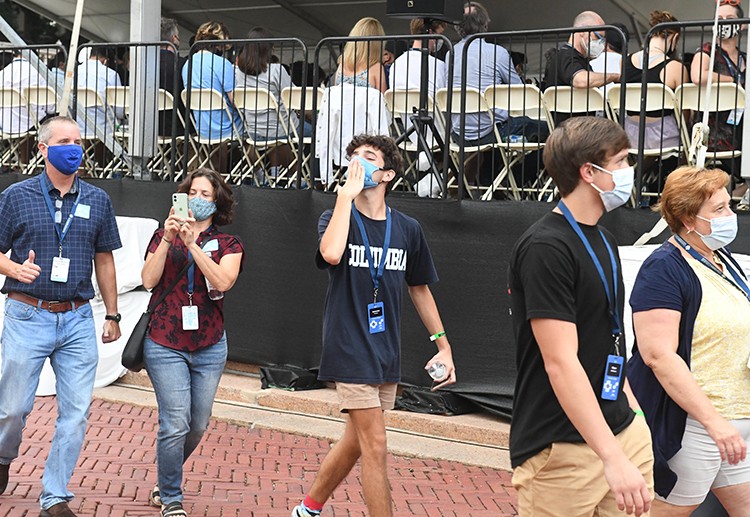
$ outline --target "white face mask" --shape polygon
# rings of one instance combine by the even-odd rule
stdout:
[[[735,239],[738,231],[737,215],[734,213],[728,216],[717,217],[709,219],[699,216],[695,216],[710,223],[711,234],[703,235],[694,230],[700,236],[702,240],[710,249],[714,251],[727,246]]]
[[[593,39],[589,40],[587,47],[587,57],[592,60],[597,58],[604,52],[606,45],[605,39]]]
[[[609,212],[623,205],[631,198],[634,181],[634,167],[630,166],[613,171],[609,171],[597,165],[592,163],[593,167],[612,176],[616,187],[611,191],[604,191],[592,183],[591,186],[599,193],[606,211]]]

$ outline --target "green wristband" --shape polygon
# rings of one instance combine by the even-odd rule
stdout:
[[[645,418],[645,413],[640,409],[635,409],[632,411],[636,414],[635,415],[641,416]]]
[[[430,336],[430,341],[434,342],[435,341],[440,338],[446,336],[446,332],[444,331],[440,331]]]

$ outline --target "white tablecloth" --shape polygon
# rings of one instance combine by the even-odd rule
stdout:
[[[118,341],[105,344],[100,341],[104,321],[105,309],[94,278],[96,296],[91,301],[96,329],[99,354],[99,362],[96,375],[95,387],[102,387],[112,383],[127,372],[120,363],[122,351],[134,326],[147,306],[151,294],[143,290],[134,290],[141,285],[140,277],[146,249],[153,233],[158,226],[158,222],[152,219],[123,217],[117,216],[118,228],[123,246],[113,253],[117,277],[118,295],[118,309],[122,316],[121,326],[122,336]],[[55,395],[55,376],[48,359],[42,371],[36,396]],[[0,310],[0,332],[4,316],[4,310]],[[5,280],[4,276],[0,275],[0,286]]]

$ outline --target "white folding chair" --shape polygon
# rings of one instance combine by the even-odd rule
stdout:
[[[289,142],[293,147],[293,151],[298,157],[301,150],[302,154],[302,169],[305,176],[309,181],[311,176],[310,163],[311,155],[309,151],[312,143],[312,137],[300,133],[303,126],[306,112],[311,112],[313,108],[313,99],[317,96],[315,106],[319,110],[323,100],[324,90],[323,88],[293,86],[282,89],[281,94],[281,102],[289,112],[297,112],[299,119],[299,127],[293,124],[289,124],[291,131]],[[304,92],[304,104],[303,101],[303,90]]]
[[[685,84],[678,86],[674,94],[676,107],[679,114],[678,120],[684,145],[689,151],[692,134],[692,128],[688,126],[688,119],[685,115],[685,111],[693,111],[696,116],[701,116],[702,112],[707,111],[714,113],[745,109],[745,92],[741,85],[733,83],[713,83],[709,99],[706,87],[693,84]],[[707,163],[713,163],[726,159],[738,158],[742,155],[742,151],[738,149],[728,150],[717,150],[709,148],[706,154]]]
[[[546,89],[543,94],[543,99],[548,111],[550,114],[550,127],[553,128],[556,124],[556,117],[557,113],[570,116],[589,114],[599,112],[605,113],[607,109],[606,103],[602,91],[596,88],[575,88],[568,86],[554,86]]]
[[[499,133],[495,120],[495,110],[513,111],[519,116],[526,116],[527,111],[535,117],[542,116],[549,130],[550,119],[540,91],[534,85],[524,84],[502,84],[491,86],[485,89],[484,94],[485,101],[493,117],[493,125],[499,150],[505,167],[498,173],[489,189],[482,196],[482,200],[491,200],[494,191],[503,189],[502,184],[506,177],[513,197],[517,200],[521,200],[521,193],[518,188],[512,169],[515,165],[523,160],[528,154],[540,151],[544,146],[544,142],[512,142],[509,137],[504,141]],[[532,188],[543,183],[542,176],[544,170],[540,169],[535,175],[535,181]],[[547,185],[545,185],[539,195],[546,191]]]
[[[474,88],[456,89],[450,91],[446,88],[437,90],[435,101],[439,109],[448,116],[461,114],[461,98],[464,93],[466,97],[465,111],[466,115],[484,113],[489,114],[489,110],[483,95],[479,90]],[[460,152],[462,145],[464,150],[464,163],[473,157],[479,157],[480,153],[493,150],[497,145],[496,143],[468,146],[461,142],[456,141],[456,132],[461,130],[457,125],[450,134],[449,153],[456,171],[464,169],[460,165]],[[463,178],[464,186],[469,196],[473,198],[472,190],[464,170]],[[448,183],[448,188],[455,188],[455,178],[451,178]],[[486,187],[481,187],[478,180],[476,190],[486,190]],[[451,101],[450,112],[448,108],[448,99],[450,95]]]
[[[162,179],[166,179],[168,175],[171,164],[171,155],[174,150],[176,164],[181,164],[182,150],[185,139],[184,132],[178,130],[176,136],[168,135],[157,135],[156,146],[156,154],[149,164],[149,169],[155,171],[162,171],[156,174]],[[157,104],[156,108],[160,115],[168,111],[176,110],[176,117],[179,122],[177,128],[185,128],[185,123],[182,112],[175,108],[173,95],[167,90],[160,88],[157,92]],[[174,179],[178,180],[184,171],[180,170],[174,170]],[[197,148],[193,140],[189,139],[193,154],[197,154]]]
[[[245,142],[251,146],[249,152],[243,147],[243,155],[248,167],[243,173],[241,169],[242,162],[232,171],[233,176],[239,174],[238,182],[242,183],[245,178],[252,175],[256,181],[261,176],[255,173],[261,168],[267,172],[269,168],[266,161],[267,154],[277,147],[289,144],[289,130],[287,122],[282,115],[277,101],[267,88],[235,88],[233,95],[233,100],[243,122],[245,130]],[[274,133],[271,138],[266,139],[258,138],[264,135],[255,135],[256,129],[250,124],[248,115],[252,114],[258,117],[262,117],[270,112],[274,113],[285,136],[279,138],[279,133]],[[287,167],[281,168],[275,176],[264,174],[271,187],[275,187],[283,180],[287,179],[287,172],[293,168],[296,163],[296,159]]]
[[[83,160],[86,168],[91,175],[97,177],[106,177],[112,169],[111,165],[119,161],[122,157],[113,157],[108,161],[104,160],[101,164],[97,159],[97,149],[103,149],[106,143],[97,136],[95,129],[91,125],[102,127],[106,140],[121,141],[116,135],[118,127],[114,114],[97,90],[92,88],[77,88],[76,93],[76,103],[83,108],[87,116],[82,120],[78,120],[78,124],[81,131],[82,143],[84,150]],[[105,154],[107,151],[99,151]]]
[[[34,119],[36,127],[39,128],[41,122],[47,115],[51,115],[57,113],[59,100],[54,89],[49,86],[37,86],[28,86],[22,92],[28,111]],[[23,174],[32,174],[44,168],[43,156],[40,153],[36,152],[25,168]]]
[[[393,90],[389,89],[384,94],[384,98],[389,111],[393,118],[392,128],[395,139],[403,139],[399,144],[406,158],[407,166],[404,172],[404,177],[408,177],[410,173],[414,172],[415,180],[419,178],[416,170],[418,157],[414,156],[420,149],[416,132],[411,130],[412,126],[410,116],[419,110],[420,102],[420,91],[416,89]],[[444,133],[444,121],[440,112],[436,109],[434,99],[428,93],[426,109],[432,118],[436,130]],[[427,128],[425,132],[425,138],[428,148],[424,151],[432,153],[439,152],[440,148],[437,140],[431,129]],[[442,184],[440,178],[434,178],[435,183]]]
[[[233,140],[242,141],[240,129],[235,126],[233,114],[222,93],[214,89],[200,88],[192,88],[188,96],[188,89],[181,92],[183,102],[189,111],[191,120],[195,127],[199,127],[195,119],[194,112],[222,110],[232,122],[232,132],[228,137],[210,132],[208,136],[203,136],[199,130],[195,136],[198,146],[196,155],[190,158],[187,169],[191,171],[193,163],[198,168],[209,166],[214,156],[221,152],[221,147],[225,145],[229,146]],[[225,173],[225,179],[230,180],[231,173]],[[245,151],[243,147],[243,155]]]
[[[26,128],[13,132],[11,126],[11,132],[6,128],[0,128],[0,162],[3,166],[23,171],[26,166],[25,156],[22,156],[25,147],[31,142],[34,132]],[[12,110],[11,117],[23,110],[27,110],[27,104],[19,90],[12,88],[0,88],[0,106],[4,110]]]
[[[664,114],[662,124],[666,124],[670,120],[679,127],[676,117],[674,92],[664,84],[658,83],[648,83],[643,91],[642,85],[638,83],[625,84],[624,92],[620,84],[611,85],[607,91],[608,112],[611,119],[619,124],[620,117],[620,108],[624,95],[625,113],[640,113],[642,100],[645,96],[646,112],[669,112]],[[661,159],[672,157],[680,157],[682,146],[678,145],[651,147],[644,146],[643,151],[644,158]],[[642,185],[659,184],[659,173],[658,168],[650,173],[646,173],[651,168],[647,166],[643,172]],[[631,155],[637,157],[639,148],[635,146],[628,150]],[[659,196],[658,192],[644,190],[642,195]],[[645,120],[639,119],[641,124],[645,124]],[[630,144],[637,144],[637,141]]]

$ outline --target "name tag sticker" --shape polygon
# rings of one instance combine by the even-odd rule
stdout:
[[[219,249],[218,242],[216,239],[214,239],[209,241],[201,248],[205,252],[217,251]]]
[[[88,219],[90,218],[90,207],[89,205],[79,204],[76,209],[76,211],[74,215],[81,218]]]
[[[70,263],[70,259],[57,256],[53,258],[50,280],[53,282],[66,283],[68,278],[69,267]]]
[[[198,310],[197,306],[192,305],[190,306],[182,306],[182,322],[183,330],[199,330]]]

